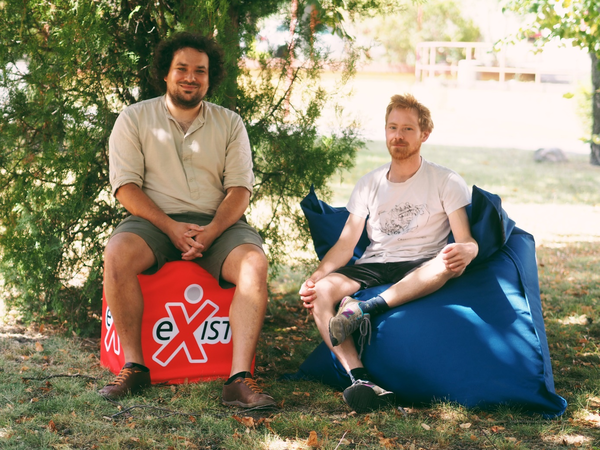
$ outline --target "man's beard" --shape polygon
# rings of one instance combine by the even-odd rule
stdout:
[[[398,147],[390,149],[388,146],[388,150],[393,160],[402,161],[408,159],[416,154],[418,154],[420,150],[421,145],[411,146],[410,145],[405,147]]]
[[[206,94],[199,90],[191,97],[185,97],[179,93],[177,89],[171,90],[167,88],[167,93],[175,106],[182,109],[193,109],[198,106],[203,99]]]

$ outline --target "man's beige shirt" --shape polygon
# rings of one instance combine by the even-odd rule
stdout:
[[[246,130],[239,115],[225,108],[203,101],[201,111],[185,134],[168,111],[164,96],[140,102],[126,108],[117,119],[109,140],[109,156],[110,180],[113,196],[122,185],[133,183],[140,187],[165,213],[199,212],[214,215],[230,187],[243,187],[252,193],[254,178],[250,145]]]

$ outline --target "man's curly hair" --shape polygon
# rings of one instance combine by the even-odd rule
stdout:
[[[208,76],[209,74],[209,87],[206,95],[210,96],[223,80],[226,74],[224,67],[224,53],[221,47],[214,39],[198,34],[186,32],[180,32],[167,39],[160,42],[155,50],[152,74],[153,72],[154,83],[161,92],[166,92],[166,83],[164,79],[168,74],[174,54],[179,50],[183,48],[192,48],[207,54],[209,61]]]

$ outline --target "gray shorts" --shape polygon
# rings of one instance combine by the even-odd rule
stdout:
[[[247,223],[245,217],[243,217],[223,232],[211,245],[201,258],[192,260],[203,268],[217,279],[222,287],[232,287],[231,283],[224,280],[220,276],[223,263],[232,250],[242,244],[253,244],[262,249],[263,240],[255,229]],[[134,233],[144,239],[154,254],[156,261],[154,265],[142,273],[146,274],[154,274],[167,262],[181,260],[181,251],[175,247],[167,235],[147,220],[137,216],[130,215],[121,222],[113,231],[112,236],[124,232]],[[193,223],[201,226],[210,224],[214,216],[206,214],[189,212],[191,213],[169,214],[172,219],[179,222]]]

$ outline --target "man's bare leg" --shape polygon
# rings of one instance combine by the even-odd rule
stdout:
[[[132,233],[124,232],[115,235],[111,238],[105,250],[104,275],[104,287],[107,304],[110,309],[124,353],[126,362],[144,364],[141,341],[141,328],[144,303],[140,286],[137,276],[154,264],[155,260],[154,254],[142,238]]]
[[[401,280],[379,295],[386,300],[386,302],[390,308],[398,306],[428,295],[438,290],[448,281],[453,278],[460,276],[462,273],[453,272],[447,269],[440,255],[432,259],[408,274]]]
[[[234,295],[229,314],[233,345],[233,355],[232,366],[230,375],[243,371],[250,371],[258,340],[265,316],[268,296],[267,289],[267,279],[268,263],[262,249],[252,244],[245,244],[237,247],[229,254],[223,265],[221,274],[222,278],[236,285],[236,291]]]
[[[232,334],[233,354],[230,378],[223,388],[223,403],[227,405],[246,407],[270,407],[276,404],[275,400],[259,388],[254,380],[245,373],[250,372],[260,333],[263,325],[268,299],[267,282],[268,262],[262,249],[252,244],[244,244],[235,248],[227,257],[222,267],[221,274],[222,278],[236,285],[236,289],[230,309],[229,316]],[[232,375],[243,374],[234,380]]]
[[[462,272],[449,271],[444,262],[440,254],[408,274],[402,279],[377,296],[364,302],[352,301],[346,302],[344,307],[339,310],[329,324],[330,340],[336,344],[345,342],[352,333],[359,328],[365,314],[377,314],[389,309],[423,297],[440,289],[450,279],[460,276]]]
[[[142,318],[144,307],[144,303],[137,275],[153,265],[155,260],[153,253],[142,238],[132,233],[125,232],[114,235],[110,240],[105,251],[105,270],[104,285],[106,300],[124,352],[125,364],[117,378],[99,391],[101,395],[115,399],[119,398],[130,393],[135,393],[150,385],[150,375],[148,370],[144,365],[141,338]]]
[[[320,333],[324,341],[333,352],[353,381],[351,386],[344,390],[343,397],[347,404],[355,411],[359,413],[369,412],[389,404],[394,398],[394,394],[380,387],[373,383],[358,354],[353,339],[347,339],[337,346],[333,347],[329,333],[329,320],[336,315],[335,308],[342,298],[355,292],[361,287],[359,283],[340,274],[333,273],[318,281],[315,286],[317,296],[313,303],[313,314]]]
[[[336,313],[336,307],[343,297],[353,294],[360,289],[360,284],[343,275],[335,273],[331,273],[316,283],[315,288],[317,295],[316,299],[313,303],[313,316],[318,329],[325,343],[334,353],[347,372],[358,367],[363,367],[362,363],[359,358],[353,341],[349,339],[339,346],[333,347],[329,335],[329,321]]]

